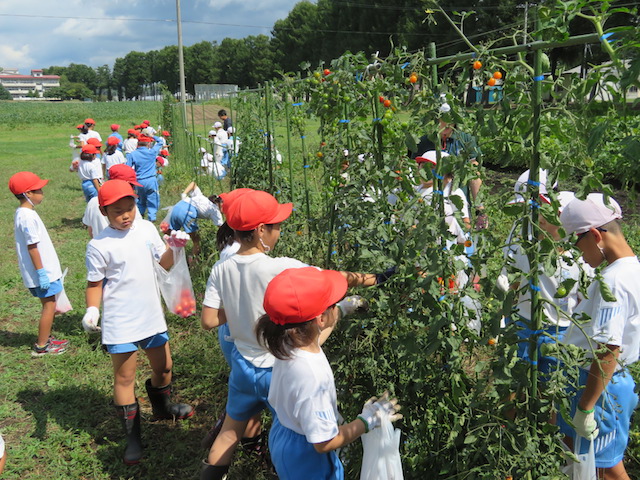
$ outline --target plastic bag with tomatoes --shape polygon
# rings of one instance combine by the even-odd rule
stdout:
[[[170,270],[166,271],[163,267],[156,263],[155,265],[158,282],[161,294],[168,309],[173,313],[183,318],[196,314],[196,302],[189,271],[184,248],[174,251],[175,259],[174,264]]]

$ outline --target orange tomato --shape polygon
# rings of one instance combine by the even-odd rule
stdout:
[[[492,77],[492,78],[489,79],[487,83],[488,86],[494,86],[496,83],[496,79]]]
[[[414,84],[415,83],[418,81],[418,77],[414,74],[412,74],[409,78],[410,83]]]
[[[496,345],[497,342],[495,338],[490,338],[487,343],[488,343],[488,345],[492,346]],[[507,477],[508,480],[511,477]]]
[[[387,108],[389,108],[390,107],[392,103],[391,100],[387,99],[385,99],[383,103],[383,105]]]
[[[477,60],[473,62],[473,68],[476,70],[478,70],[482,68],[482,63],[479,61]]]
[[[500,71],[495,71],[493,74],[493,78],[497,79],[501,79],[503,75],[502,74]]]
[[[327,76],[331,74],[331,71],[328,69],[324,69],[324,71],[323,72],[325,76]]]

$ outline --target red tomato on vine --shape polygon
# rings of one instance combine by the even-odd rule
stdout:
[[[495,71],[493,74],[493,78],[497,79],[501,79],[503,75],[502,74],[500,71]]]
[[[324,69],[324,71],[323,72],[325,76],[327,76],[331,74],[331,71],[328,69]]]
[[[391,100],[387,99],[385,99],[383,103],[384,107],[389,108],[391,105],[392,104]]]

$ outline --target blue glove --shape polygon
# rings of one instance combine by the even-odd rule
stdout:
[[[393,266],[382,273],[377,273],[376,276],[376,285],[382,284],[383,283],[388,280],[391,276],[395,275],[397,267]]]
[[[39,285],[40,289],[44,290],[48,290],[50,287],[50,281],[44,268],[40,269],[39,268],[36,272],[38,275],[39,281]]]

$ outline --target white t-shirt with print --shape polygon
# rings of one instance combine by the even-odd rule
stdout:
[[[123,146],[122,150],[125,155],[137,150],[138,141],[137,138],[126,138],[123,142]]]
[[[203,195],[200,189],[196,186],[188,195],[185,200],[194,206],[198,213],[198,218],[209,219],[217,226],[221,226],[224,222],[221,212],[218,206],[209,200],[209,198]]]
[[[102,180],[103,176],[100,160],[96,158],[92,160],[80,160],[78,167],[78,176],[82,181],[95,179]]]
[[[314,444],[329,441],[339,433],[338,420],[337,399],[334,378],[330,365],[323,351],[316,353],[295,349],[292,359],[284,360],[276,359],[273,368],[268,398],[270,404],[276,412],[278,419],[283,426],[305,437],[309,443]]]
[[[591,352],[590,339],[594,350],[598,348],[596,342],[620,347],[619,363],[615,370],[620,370],[622,366],[632,364],[638,360],[640,353],[640,280],[640,263],[636,256],[621,258],[606,266],[602,271],[602,282],[607,285],[615,298],[612,302],[606,301],[601,297],[599,281],[594,281],[587,290],[588,298],[579,304],[574,312],[579,320],[581,312],[588,314],[591,319],[579,327],[572,322],[564,338],[564,343],[577,345]]]
[[[278,274],[287,268],[298,268],[308,266],[295,259],[284,257],[271,258],[262,252],[250,255],[234,255],[223,262],[214,265],[208,280],[203,305],[210,308],[219,309],[224,308],[231,336],[234,340],[238,351],[255,366],[261,368],[268,368],[273,365],[274,357],[257,341],[254,331],[254,327],[258,320],[265,312],[263,307],[264,293],[269,282]]]
[[[166,247],[155,226],[147,220],[137,219],[129,230],[117,230],[109,226],[89,242],[86,255],[87,281],[96,282],[105,280],[102,301],[103,312],[102,321],[102,344],[119,344],[139,341],[167,330],[153,262],[158,262]]]
[[[47,230],[44,224],[36,211],[32,209],[20,207],[16,211],[14,217],[14,224],[15,242],[19,266],[24,285],[28,288],[39,287],[39,278],[28,251],[28,245],[37,244],[37,248],[41,258],[42,264],[51,283],[62,278],[62,273],[58,257]]]
[[[578,282],[580,278],[580,264],[589,274],[593,270],[579,259],[573,257],[570,251],[559,256],[557,268],[553,275],[549,276],[544,273],[544,266],[540,263],[538,279],[544,314],[544,321],[549,324],[564,327],[569,326],[572,313],[581,299],[578,289]],[[521,285],[528,285],[527,275],[530,270],[528,258],[519,243],[509,247],[508,256],[516,269],[523,273],[520,281]],[[527,286],[518,299],[515,310],[522,318],[531,320],[531,288]],[[561,283],[568,279],[576,279],[576,284],[568,291],[567,295],[561,298],[554,298]],[[560,310],[556,310],[556,305]]]

